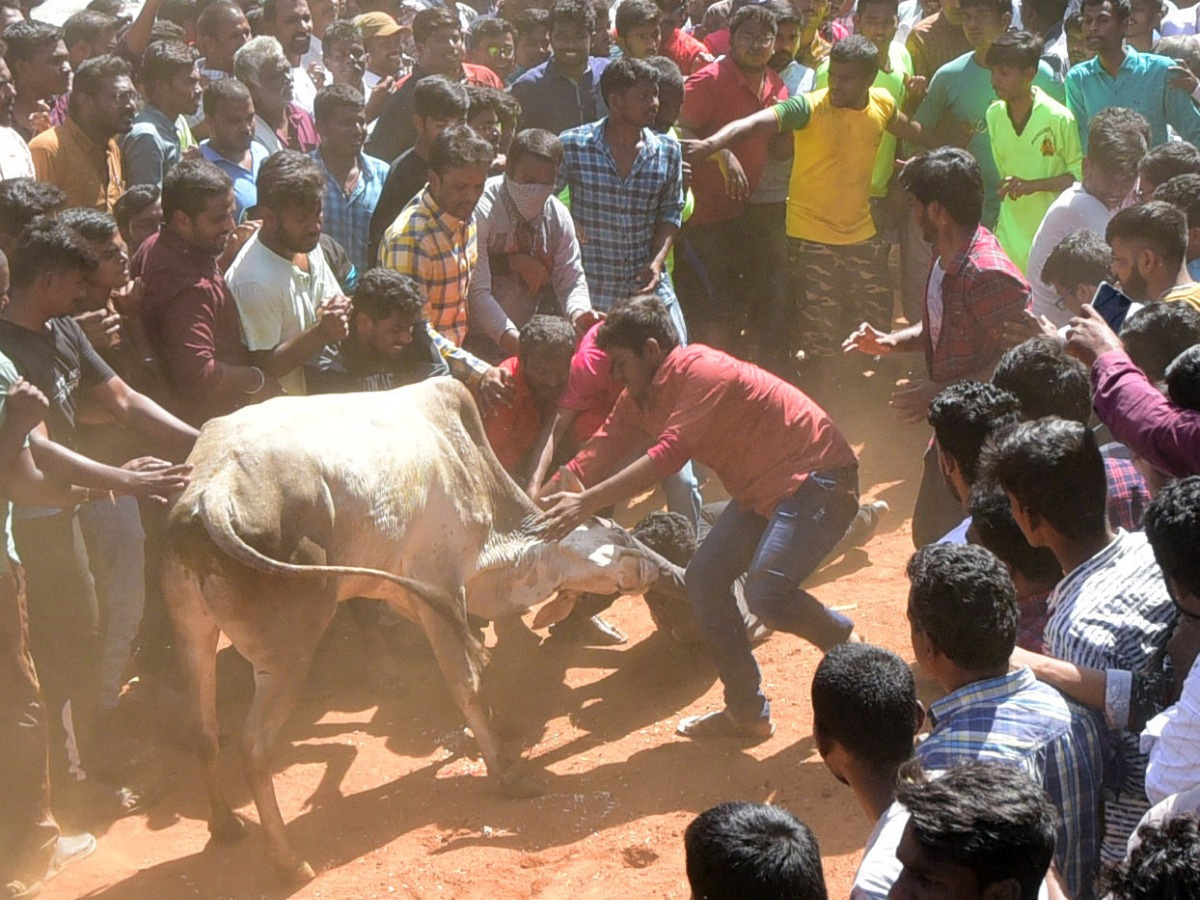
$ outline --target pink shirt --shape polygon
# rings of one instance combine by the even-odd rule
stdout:
[[[589,329],[581,339],[572,361],[567,386],[558,404],[561,408],[578,413],[573,430],[577,445],[582,445],[598,430],[610,413],[622,390],[611,375],[611,362],[607,354],[596,345],[596,334],[602,323],[598,322]]]
[[[709,347],[695,344],[670,351],[651,382],[647,398],[640,404],[624,391],[603,426],[567,466],[589,487],[610,476],[635,452],[644,451],[665,478],[677,471],[691,458],[713,470],[736,503],[765,517],[771,516],[779,502],[795,492],[811,472],[858,465],[854,452],[831,418],[814,401],[792,386],[764,370]]]

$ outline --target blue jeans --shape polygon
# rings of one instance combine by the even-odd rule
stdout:
[[[732,502],[722,513],[688,565],[685,580],[688,596],[699,626],[713,652],[724,687],[725,705],[734,718],[744,723],[769,714],[769,705],[761,689],[761,678],[732,589],[735,580],[746,571],[745,599],[750,610],[770,628],[802,636],[824,650],[847,639],[854,628],[851,619],[829,610],[800,587],[842,537],[858,509],[856,468],[812,472],[796,492],[780,502],[769,520]]]

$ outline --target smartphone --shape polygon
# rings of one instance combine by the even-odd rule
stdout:
[[[1113,331],[1119,333],[1132,304],[1131,299],[1107,282],[1101,282],[1090,304],[1097,313],[1103,318]]]

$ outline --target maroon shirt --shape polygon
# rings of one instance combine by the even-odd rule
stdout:
[[[251,355],[242,342],[239,317],[234,299],[213,256],[195,251],[165,227],[149,238],[135,254],[131,267],[133,275],[143,280],[142,318],[145,330],[168,387],[164,403],[172,412],[197,427],[214,417],[227,414],[247,404],[247,397],[216,399],[214,392],[221,379],[220,364],[250,366]]]

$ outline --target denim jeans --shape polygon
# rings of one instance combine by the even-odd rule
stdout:
[[[780,502],[769,520],[732,502],[721,514],[693,558],[686,572],[686,588],[698,625],[712,649],[724,687],[726,707],[736,720],[746,722],[769,714],[769,705],[761,689],[761,676],[731,587],[741,573],[747,572],[745,592],[748,609],[770,628],[802,636],[824,650],[847,639],[854,628],[851,619],[829,610],[800,586],[842,537],[857,511],[857,469],[848,468],[811,473],[797,491]]]

